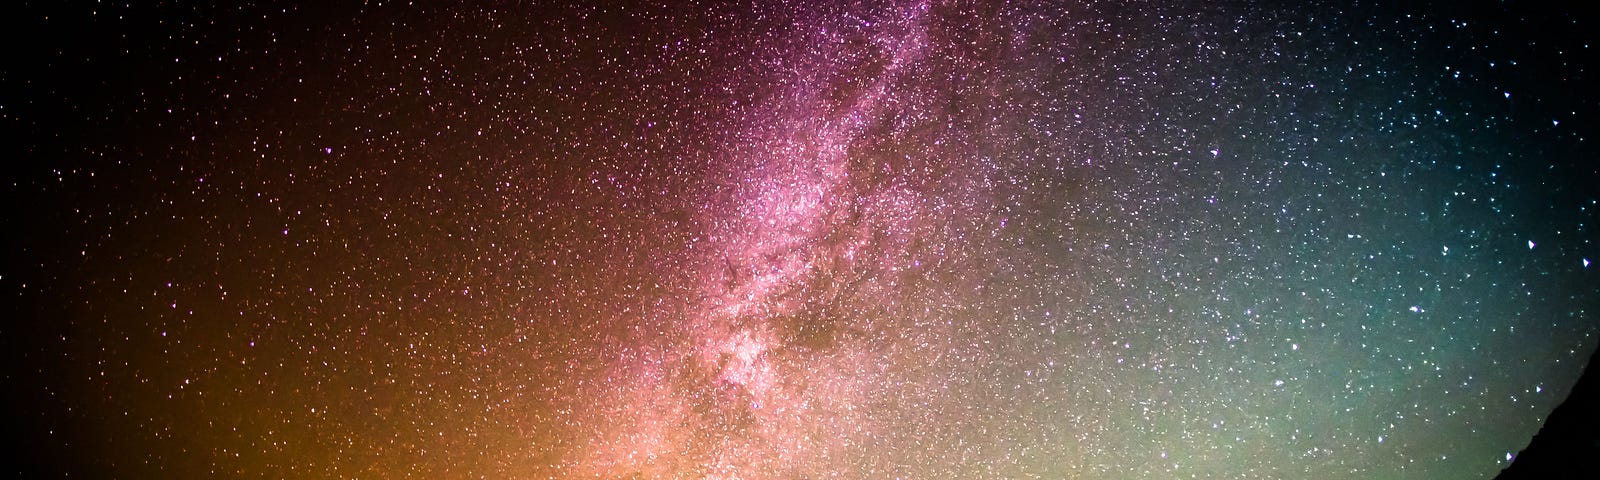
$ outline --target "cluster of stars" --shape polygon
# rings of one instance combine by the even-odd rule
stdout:
[[[27,5],[16,14],[30,40],[0,78],[0,123],[8,130],[5,221],[14,231],[0,281],[14,318],[4,326],[8,390],[20,403],[12,437],[28,439],[13,470],[25,476],[440,478],[1487,478],[1509,464],[1566,394],[1597,344],[1594,224],[1600,175],[1588,136],[1600,99],[1581,87],[1593,59],[1591,17],[1530,6],[1434,11],[1359,5],[1139,5],[914,0],[874,2],[559,3],[453,6],[376,2],[345,6]]]

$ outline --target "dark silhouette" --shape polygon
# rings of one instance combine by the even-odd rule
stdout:
[[[1596,356],[1592,355],[1584,372],[1566,400],[1554,409],[1539,432],[1530,443],[1496,479],[1502,480],[1539,479],[1585,479],[1600,478],[1600,469],[1595,466],[1600,463],[1600,419],[1595,409],[1600,379],[1596,379]]]

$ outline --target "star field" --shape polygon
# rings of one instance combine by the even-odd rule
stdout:
[[[1510,463],[1571,388],[1597,344],[1599,171],[1593,144],[1594,17],[1547,6],[1423,6],[901,1],[897,2],[629,2],[303,5],[25,4],[6,20],[10,51],[0,72],[8,250],[0,272],[10,437],[24,440],[4,469],[26,478],[1285,478],[1489,478]]]

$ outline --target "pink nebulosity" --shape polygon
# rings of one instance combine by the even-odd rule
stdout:
[[[864,392],[882,383],[882,353],[824,340],[803,345],[792,332],[835,320],[807,317],[809,305],[850,293],[838,286],[817,285],[813,280],[848,271],[902,268],[890,258],[904,256],[880,251],[876,259],[865,256],[876,236],[908,236],[919,202],[915,193],[899,187],[866,191],[851,182],[851,152],[883,114],[900,74],[919,59],[927,42],[925,3],[898,11],[893,21],[880,21],[870,44],[881,60],[876,74],[862,86],[844,91],[844,104],[836,104],[840,90],[804,82],[788,97],[800,103],[780,108],[792,112],[757,130],[772,134],[750,141],[752,148],[733,160],[735,203],[724,210],[713,203],[708,212],[716,226],[707,232],[718,258],[696,275],[703,300],[690,306],[676,329],[689,344],[661,350],[659,359],[641,358],[617,365],[595,422],[601,424],[579,470],[603,476],[668,476],[688,474],[713,478],[748,478],[756,472],[780,473],[807,459],[826,455],[873,427],[858,404]],[[825,54],[815,78],[841,74],[838,69],[849,66]]]

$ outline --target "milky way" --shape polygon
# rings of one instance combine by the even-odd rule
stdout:
[[[14,317],[4,325],[11,437],[28,439],[7,468],[28,477],[525,478],[1487,478],[1508,465],[1571,388],[1597,344],[1595,216],[1600,180],[1590,133],[1600,102],[1585,89],[1594,57],[1592,16],[1507,7],[1430,10],[1378,6],[924,2],[605,3],[569,5],[27,6],[7,21],[21,48],[0,72],[9,248],[0,281]]]

